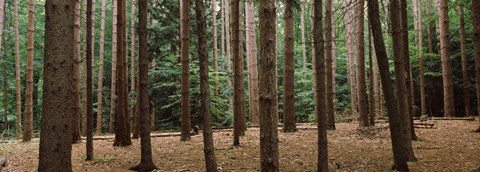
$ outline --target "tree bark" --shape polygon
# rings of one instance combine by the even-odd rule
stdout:
[[[136,109],[139,99],[137,99],[136,98],[136,94],[138,95],[140,93],[135,91],[135,86],[140,83],[136,82],[135,81],[135,77],[137,74],[135,70],[136,60],[135,61],[136,53],[136,48],[135,21],[135,17],[131,17],[130,27],[131,35],[130,40],[131,38],[131,58],[130,63],[131,61],[130,80],[130,91],[135,94],[131,94],[131,100],[136,100],[136,102],[131,105],[132,123],[133,123],[132,132],[132,138],[136,139],[140,137],[141,130],[141,126],[140,115]],[[131,16],[135,16],[136,9],[135,8],[136,2],[137,1],[133,0],[131,2]]]
[[[15,41],[15,60],[16,90],[16,136],[18,140],[21,136],[22,132],[21,119],[22,118],[21,113],[21,89],[20,68],[20,57],[19,46],[19,42],[18,13],[18,0],[14,0],[14,13]]]
[[[302,55],[302,68],[304,72],[307,68],[306,66],[307,64],[306,47],[305,30],[305,18],[304,20],[305,12],[305,8],[306,0],[301,0],[300,3],[300,23],[301,37]]]
[[[105,10],[106,0],[102,0],[101,9],[100,40],[100,57],[98,78],[97,101],[97,116],[96,131],[97,135],[103,134],[102,133],[102,121],[103,115],[102,116],[103,109],[102,111],[103,97],[103,77],[104,57],[104,40],[105,20]]]
[[[189,0],[180,0],[180,17],[181,23],[180,22],[181,49],[181,71],[182,69],[181,76],[181,115],[181,140],[184,141],[190,140],[190,114],[189,90],[190,86],[189,81],[189,50],[189,21],[190,5]]]
[[[440,51],[442,62],[442,75],[443,83],[444,105],[444,117],[451,117],[455,116],[454,97],[453,87],[452,74],[450,58],[450,42],[449,29],[448,6],[448,0],[440,0],[439,9],[438,7],[439,15],[440,41]]]
[[[333,44],[334,42],[332,33],[333,13],[333,8],[332,4],[333,4],[332,0],[326,0],[325,9],[326,7],[325,22],[325,41],[326,45],[325,49],[326,49],[325,53],[326,57],[325,61],[326,63],[325,67],[326,73],[326,102],[327,130],[335,130],[335,118],[334,113],[335,115],[334,103],[333,80],[334,81],[332,67],[333,69]]]
[[[212,0],[212,20],[213,42],[212,40],[213,48],[213,61],[214,65],[213,65],[215,77],[214,88],[214,92],[215,96],[219,96],[219,83],[218,64],[218,58],[217,31],[217,17],[216,4],[216,0]]]
[[[480,100],[480,2],[478,1],[472,1],[471,6],[471,12],[473,24],[473,28],[474,36],[473,41],[474,39],[475,62],[476,84],[477,100]],[[479,122],[479,127],[476,131],[480,132],[480,119]],[[480,109],[480,104],[477,104],[477,109]]]
[[[356,46],[357,50],[357,66],[356,77],[358,84],[357,90],[358,98],[358,105],[359,123],[359,127],[367,127],[369,126],[367,110],[367,106],[366,97],[367,99],[366,90],[366,85],[365,80],[366,82],[365,71],[365,54],[364,31],[364,0],[359,0],[356,7],[356,11],[357,15],[356,14],[357,38]]]
[[[111,64],[112,68],[111,87],[111,98],[109,124],[109,133],[113,133],[115,132],[115,128],[116,110],[116,104],[117,100],[116,93],[116,86],[117,88],[116,82],[117,78],[116,76],[117,70],[116,72],[117,62],[117,47],[116,49],[117,43],[117,36],[116,38],[117,32],[117,26],[116,28],[117,22],[117,0],[113,0],[113,16],[112,20],[113,24],[112,31],[112,60]]]
[[[469,117],[471,113],[470,110],[470,103],[469,88],[468,90],[469,84],[467,72],[467,65],[468,61],[466,55],[466,46],[465,29],[464,14],[464,10],[463,3],[459,2],[458,8],[459,16],[459,20],[460,26],[459,30],[460,40],[461,55],[462,73],[463,86],[464,98],[464,106],[465,114]]]
[[[404,148],[402,145],[405,140],[401,132],[402,123],[398,111],[397,102],[394,94],[393,83],[392,84],[389,68],[388,58],[383,37],[381,26],[378,1],[374,0],[368,0],[368,15],[370,19],[369,21],[372,29],[373,40],[375,45],[375,51],[379,68],[383,91],[387,102],[387,109],[389,116],[389,121],[392,144],[393,155],[394,163],[395,170],[402,171],[408,171],[407,157],[405,153]],[[392,10],[396,5],[392,5]],[[393,4],[395,4],[395,0],[393,0]]]
[[[252,124],[257,125],[259,124],[259,117],[258,94],[258,80],[257,57],[257,50],[255,22],[254,17],[255,19],[254,0],[247,0],[245,5],[246,25],[246,34],[247,32],[246,38],[247,60],[247,65],[249,76],[248,74],[249,86],[249,101],[250,121]]]
[[[147,22],[147,0],[139,0],[138,3],[139,14],[138,15],[139,20],[138,24],[139,42],[139,51],[138,78],[139,82],[138,93],[138,99],[139,109],[138,114],[140,119],[141,127],[141,157],[140,164],[132,168],[137,171],[151,171],[157,168],[153,162],[152,153],[150,133],[150,117],[149,110],[148,75],[148,69],[149,62],[148,57]],[[136,39],[132,39],[133,42]],[[132,45],[132,50],[134,47]]]
[[[131,141],[129,129],[128,114],[128,108],[127,81],[126,71],[127,67],[126,63],[126,26],[126,0],[118,0],[117,3],[117,47],[116,45],[117,51],[117,94],[118,98],[117,107],[117,113],[115,135],[115,141],[113,146],[118,146],[122,147],[132,145]]]
[[[75,47],[74,38],[74,26],[75,1],[53,0],[47,0],[45,4],[45,20],[44,65],[43,98],[41,127],[43,131],[49,131],[40,133],[39,160],[38,171],[42,172],[47,171],[56,171],[60,169],[63,171],[72,171],[71,158],[71,150],[72,132],[64,132],[71,131],[72,120],[71,115],[73,111],[74,99],[70,98],[74,90],[72,83],[73,74],[74,52]]]
[[[92,27],[94,21],[93,18],[93,11],[94,5],[93,0],[87,0],[86,13],[86,25],[87,29],[86,36],[86,50],[85,48],[86,56],[86,95],[86,102],[87,106],[86,110],[87,116],[87,121],[86,126],[87,130],[86,151],[86,160],[93,160],[93,133],[94,129],[93,122],[93,87],[92,89],[93,83],[92,66],[93,50],[92,52],[93,46],[93,41],[94,37],[92,36],[94,31],[94,27]]]
[[[3,63],[3,70],[4,68],[3,77],[3,99],[4,117],[4,127],[5,125],[4,131],[10,129],[10,125],[8,119],[8,113],[6,113],[8,108],[7,101],[7,63]],[[4,61],[7,61],[7,55],[5,47],[3,50],[4,57]],[[2,35],[2,40],[6,40],[5,39],[5,35]],[[4,7],[6,5],[2,5],[0,4],[0,7]],[[2,2],[4,2],[5,1],[0,1],[0,3]],[[0,12],[1,15],[3,13],[1,12]],[[2,29],[0,28],[0,30],[4,30]],[[6,41],[2,41],[4,42]]]
[[[81,0],[76,0],[75,3],[74,34],[74,41],[75,39],[74,45],[75,45],[73,61],[74,61],[73,66],[73,86],[74,92],[72,96],[74,100],[72,118],[72,144],[81,142],[80,127],[81,121],[80,100],[80,96],[81,92],[80,87],[80,68],[81,48],[80,43],[81,45],[80,35],[81,37],[80,30],[81,7]]]
[[[344,1],[345,14],[344,18],[346,30],[346,43],[348,55],[348,65],[347,72],[349,76],[350,91],[351,105],[352,114],[355,115],[357,114],[357,94],[356,89],[355,70],[355,64],[354,60],[355,56],[354,43],[354,30],[352,22],[354,21],[353,9],[354,9],[352,4],[356,1],[351,0],[349,1]]]
[[[368,38],[368,45],[369,55],[368,53],[369,61],[369,69],[368,73],[369,87],[368,86],[369,92],[368,96],[369,114],[369,126],[374,126],[375,124],[375,115],[376,117],[375,110],[375,101],[374,88],[374,81],[373,77],[375,74],[373,71],[374,66],[373,59],[373,49],[371,32],[370,25],[369,26],[367,22]]]
[[[203,0],[195,0],[195,7],[197,23],[198,35],[198,51],[200,63],[200,94],[201,100],[200,113],[202,124],[203,134],[204,152],[206,168],[206,171],[211,172],[217,171],[217,167],[216,158],[214,152],[213,136],[211,126],[210,94],[208,64],[207,36],[206,25],[205,9]]]
[[[417,13],[418,19],[417,23],[418,35],[417,42],[418,40],[418,56],[419,60],[420,84],[420,94],[421,110],[421,114],[419,115],[426,115],[427,113],[426,107],[425,88],[424,66],[423,55],[423,28],[422,30],[423,25],[422,16],[423,18],[422,6],[422,2],[423,1],[419,0],[417,2]]]
[[[28,22],[27,45],[27,52],[26,81],[25,100],[26,98],[25,111],[25,123],[23,137],[23,142],[28,142],[32,139],[33,131],[33,74],[33,69],[34,47],[34,27],[35,5],[35,0],[28,0]]]
[[[296,3],[292,0],[284,0],[284,15],[283,13],[284,21],[284,55],[284,60],[283,65],[284,73],[283,71],[284,77],[283,83],[284,89],[284,102],[283,107],[284,121],[283,132],[292,132],[296,131],[295,101],[295,76],[294,45],[294,3]]]
[[[231,4],[230,6],[231,10],[231,14],[232,22],[231,20],[232,32],[232,40],[233,57],[232,55],[233,61],[233,77],[234,91],[233,95],[234,99],[234,137],[233,146],[240,146],[240,141],[239,136],[244,134],[245,129],[243,126],[245,115],[244,92],[244,86],[243,67],[242,63],[243,59],[241,55],[241,39],[240,24],[241,26],[240,20],[241,16],[240,15],[240,4],[238,0],[231,0]]]
[[[86,83],[87,79],[86,74],[87,69],[86,60],[86,51],[87,39],[86,41],[87,35],[87,28],[86,23],[87,19],[86,14],[87,0],[84,0],[83,6],[83,23],[84,27],[83,42],[84,49],[83,53],[83,64],[82,89],[82,97],[81,102],[82,106],[82,110],[81,135],[86,137],[87,133],[87,109],[86,96],[87,98]]]
[[[278,110],[276,76],[277,78],[275,69],[276,63],[276,4],[274,0],[259,0],[259,18],[260,36],[260,55],[258,60],[259,68],[259,107],[263,107],[259,109],[260,125],[260,151],[261,171],[279,171],[278,133],[277,125],[278,121]]]

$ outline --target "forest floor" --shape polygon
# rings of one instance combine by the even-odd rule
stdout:
[[[471,172],[480,168],[480,133],[471,132],[479,126],[477,121],[426,121],[435,125],[433,128],[416,128],[416,132],[421,141],[414,141],[413,145],[416,157],[419,161],[409,163],[411,171],[460,171]],[[336,123],[337,130],[328,131],[328,139],[329,167],[331,171],[390,171],[393,164],[388,124],[383,122],[366,129],[358,129],[355,123]],[[179,136],[169,137],[153,137],[152,141],[154,161],[160,171],[205,171],[203,157],[203,143],[201,134],[192,137],[192,141],[180,141]],[[139,140],[134,140],[132,146],[126,147],[112,147],[113,139],[94,140],[94,161],[85,161],[85,143],[74,144],[72,150],[73,171],[124,171],[139,162],[140,156]],[[219,130],[214,132],[214,138],[215,150],[219,171],[259,171],[259,128],[249,128],[245,136],[241,138],[241,147],[232,147],[232,130]],[[317,141],[316,129],[311,125],[301,125],[299,132],[285,133],[279,129],[279,143],[280,171],[316,171]],[[18,141],[0,144],[0,156],[6,156],[7,164],[3,171],[35,171],[38,163],[38,139],[28,143],[22,143]]]

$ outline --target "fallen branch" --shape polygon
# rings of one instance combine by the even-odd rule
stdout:
[[[431,117],[427,119],[430,120],[464,120],[471,121],[475,121],[475,118],[473,117]]]

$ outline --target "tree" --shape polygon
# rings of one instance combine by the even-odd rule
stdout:
[[[301,37],[302,55],[302,69],[305,70],[306,70],[307,59],[306,54],[306,48],[305,43],[306,45],[305,32],[305,18],[304,20],[305,12],[305,0],[301,0],[300,3],[300,23]]]
[[[375,124],[375,118],[376,114],[375,113],[375,104],[374,81],[373,77],[375,74],[373,71],[374,66],[373,59],[373,47],[372,42],[370,25],[367,26],[368,34],[368,46],[369,54],[368,52],[369,62],[368,76],[369,80],[368,94],[369,116],[369,126],[374,126]]]
[[[294,0],[284,0],[285,7],[284,10],[284,39],[284,81],[283,85],[284,87],[284,103],[283,105],[284,121],[283,132],[292,132],[296,131],[295,101],[295,79],[294,42],[294,18],[293,14],[294,10]]]
[[[87,105],[86,101],[87,95],[86,87],[87,79],[86,73],[87,69],[86,58],[87,34],[87,25],[86,27],[87,17],[86,11],[87,4],[87,0],[84,0],[83,20],[84,30],[83,39],[84,53],[83,68],[83,72],[82,83],[83,81],[82,88],[82,101],[81,99],[82,107],[82,123],[81,132],[82,136],[87,136]]]
[[[372,29],[372,33],[377,61],[379,69],[381,79],[382,87],[385,97],[387,103],[387,109],[389,116],[389,124],[393,154],[394,164],[395,170],[400,171],[408,171],[407,157],[404,150],[404,147],[402,147],[402,142],[404,142],[403,136],[401,133],[400,129],[402,125],[401,119],[398,113],[397,101],[396,100],[389,70],[388,58],[383,37],[381,26],[378,1],[374,0],[368,0],[368,11],[369,21]],[[392,0],[392,10],[396,6],[398,2],[397,0]],[[393,10],[391,14],[395,13]]]
[[[200,90],[201,102],[200,111],[203,127],[202,125],[204,147],[204,151],[206,167],[206,171],[212,172],[217,171],[217,167],[216,158],[214,152],[213,136],[211,126],[210,94],[209,87],[208,57],[207,44],[207,37],[206,24],[205,9],[203,0],[195,0],[195,7],[197,23],[198,47],[198,51],[200,63]]]
[[[473,24],[474,36],[473,41],[474,39],[475,59],[475,66],[476,80],[476,84],[477,100],[480,100],[480,2],[478,1],[472,1],[471,6],[471,11]],[[475,131],[480,132],[480,121],[479,124],[479,128]],[[480,109],[480,104],[477,104],[477,108]]]
[[[343,1],[344,3],[345,10],[345,14],[344,18],[346,30],[346,43],[348,54],[348,65],[347,72],[349,76],[348,79],[350,86],[350,95],[352,112],[353,114],[357,114],[357,95],[356,91],[355,68],[354,60],[355,56],[354,43],[354,37],[353,39],[354,29],[353,24],[354,18],[353,11],[354,11],[350,4],[351,4],[355,1],[352,0],[348,1]]]
[[[260,119],[260,145],[260,151],[261,171],[279,171],[278,135],[278,131],[277,127],[278,119],[277,115],[278,111],[276,76],[275,66],[276,64],[276,0],[259,0],[259,27],[261,37],[260,38],[260,55],[258,60],[259,70],[259,82],[259,107],[263,107],[259,109]]]
[[[181,77],[181,140],[184,141],[190,140],[190,114],[189,89],[189,60],[188,55],[189,51],[189,21],[190,5],[189,0],[180,0],[180,22],[181,20],[180,26],[181,48],[181,72],[182,70]]]
[[[15,63],[16,83],[16,137],[20,139],[21,133],[21,90],[20,69],[20,61],[19,42],[19,38],[18,17],[18,0],[14,0],[14,13],[15,41]]]
[[[250,121],[252,124],[259,125],[259,115],[258,110],[259,112],[258,99],[258,80],[257,57],[257,50],[255,22],[254,17],[255,19],[254,0],[245,0],[246,32],[246,40],[247,62],[248,73],[249,93],[249,103]]]
[[[86,102],[87,106],[86,110],[87,117],[86,126],[87,130],[86,151],[86,160],[93,160],[93,132],[94,128],[93,123],[93,92],[92,88],[93,84],[92,66],[93,50],[92,52],[93,46],[93,41],[94,37],[92,36],[94,31],[94,27],[92,27],[94,21],[93,16],[94,0],[87,0],[86,13],[86,46],[85,50],[86,56],[85,54],[86,60],[85,58],[86,64],[86,83],[85,81],[86,87]]]
[[[23,136],[23,142],[28,142],[32,139],[33,131],[33,74],[33,69],[34,47],[34,32],[35,0],[28,0],[28,22],[27,45],[27,56],[26,85],[26,89],[25,94],[26,92],[25,118],[25,126]]]
[[[216,0],[212,0],[212,19],[213,41],[212,40],[213,47],[213,51],[214,71],[215,77],[214,88],[214,92],[215,96],[219,96],[219,86],[218,63],[218,59],[217,32],[217,17],[216,4]]]
[[[423,27],[422,16],[423,15],[422,8],[422,2],[423,1],[419,0],[415,2],[417,2],[417,8],[416,12],[417,20],[417,29],[418,33],[417,38],[418,43],[417,44],[419,50],[418,51],[419,66],[420,78],[420,93],[421,111],[421,115],[425,115],[427,112],[426,108],[425,87],[424,67],[423,54],[423,32],[422,25]]]
[[[358,87],[357,86],[358,102],[359,124],[359,127],[367,127],[369,126],[367,110],[366,91],[366,85],[365,80],[366,82],[365,71],[365,54],[364,31],[364,0],[359,0],[356,8],[357,18],[356,16],[357,36],[357,43],[356,41],[357,49],[357,68],[356,76]]]
[[[117,0],[117,36],[117,44],[116,48],[117,52],[117,82],[116,80],[117,88],[117,97],[118,95],[117,110],[116,124],[115,135],[115,141],[113,146],[118,146],[122,147],[132,145],[131,141],[129,128],[128,115],[128,104],[127,83],[127,78],[126,73],[127,65],[125,64],[126,58],[126,1],[124,0]]]
[[[150,133],[150,119],[149,110],[148,75],[148,66],[149,64],[147,48],[148,48],[147,37],[147,10],[147,0],[139,0],[138,3],[139,14],[138,15],[139,21],[138,25],[139,41],[139,52],[138,79],[139,83],[138,92],[139,93],[138,98],[139,110],[138,114],[140,119],[141,125],[141,159],[140,164],[132,168],[137,171],[151,171],[157,168],[153,163]]]
[[[4,68],[3,77],[3,100],[4,116],[3,121],[4,119],[4,130],[8,130],[10,129],[10,125],[8,121],[8,115],[7,111],[8,107],[7,100],[7,63],[3,63],[3,70]],[[4,54],[4,61],[7,61],[7,55],[5,47],[3,50]],[[2,40],[6,39],[5,38],[5,35],[2,35]],[[5,6],[0,4],[0,8]],[[0,3],[3,2],[5,1],[0,1]],[[3,13],[1,12],[0,12],[1,15]],[[1,28],[0,28],[1,31],[3,29]],[[0,20],[1,22],[1,18]],[[4,40],[3,42],[5,42]]]
[[[72,117],[72,143],[77,143],[81,141],[80,128],[81,113],[80,110],[80,66],[81,51],[80,42],[80,32],[81,4],[80,0],[75,0],[75,13],[74,24],[75,22],[74,32],[75,46],[73,59],[74,63],[73,70],[74,70],[73,74],[73,84],[74,92],[72,95],[74,101]]]
[[[233,76],[234,90],[233,94],[234,100],[234,140],[233,146],[240,146],[240,141],[239,136],[244,134],[246,127],[244,127],[245,119],[244,87],[243,66],[243,59],[241,55],[241,44],[240,17],[240,4],[238,0],[231,0],[231,16],[232,20],[231,22],[232,28],[232,32],[233,66]]]
[[[334,43],[332,30],[333,26],[333,4],[332,0],[326,0],[325,9],[326,9],[325,16],[325,41],[326,45],[325,58],[326,86],[326,107],[327,125],[327,129],[331,130],[335,130],[335,115],[334,102],[333,79],[334,81],[332,67],[333,69],[333,47],[332,49]]]
[[[98,83],[97,96],[98,96],[97,101],[97,120],[96,133],[101,135],[102,131],[102,116],[103,109],[102,111],[103,97],[103,77],[104,57],[104,41],[105,21],[105,12],[106,0],[102,0],[101,9],[100,40],[100,55],[98,79]]]
[[[468,63],[466,55],[466,44],[465,31],[464,10],[463,3],[459,2],[458,6],[459,18],[459,22],[460,26],[459,30],[460,42],[461,54],[462,74],[463,88],[464,96],[463,94],[464,100],[465,115],[470,116],[470,103],[469,88],[468,90],[469,84],[467,72],[467,63]]]
[[[72,107],[75,101],[70,97],[74,90],[72,83],[73,74],[74,52],[74,21],[75,7],[74,9],[75,1],[53,0],[46,0],[45,7],[46,16],[45,21],[44,62],[43,100],[42,109],[41,130],[49,132],[40,132],[39,158],[38,171],[42,172],[47,171],[56,171],[60,169],[63,171],[72,171],[71,158],[71,148],[72,132],[64,132],[71,131],[72,117],[71,119]]]
[[[317,167],[317,171],[328,171],[328,159],[326,123],[325,100],[325,84],[318,84],[316,89],[313,91],[317,92],[318,97],[315,101],[315,103],[318,108],[316,115],[318,119],[317,122],[318,142]],[[314,29],[313,37],[313,41],[315,48],[315,54],[314,56],[315,60],[314,67],[318,74],[314,76],[314,80],[318,83],[325,83],[325,73],[324,66],[325,68],[324,53],[323,26],[322,25],[322,15],[323,11],[322,0],[314,0],[314,8],[313,31]]]
[[[440,40],[440,51],[442,62],[442,75],[443,83],[444,105],[444,116],[448,117],[455,116],[454,97],[453,86],[451,66],[450,57],[450,45],[449,30],[448,7],[448,0],[439,0],[439,5],[438,9],[439,15]]]
[[[135,52],[136,48],[135,41],[136,43],[135,26],[135,17],[131,17],[130,29],[131,31],[131,59],[130,82],[131,80],[130,89],[131,93],[135,93],[135,85],[140,84],[136,82],[135,81],[135,75],[137,75],[135,69],[136,60],[135,59],[136,54]],[[138,106],[135,106],[138,104],[139,100],[137,98],[137,101],[131,105],[131,112],[133,116],[133,129],[132,138],[137,139],[140,135],[141,130],[140,121],[140,116],[141,114],[136,113],[136,110]],[[131,3],[131,16],[135,16],[135,5],[136,1],[132,0]],[[131,95],[131,99],[134,100],[135,98],[135,94],[132,94]],[[136,94],[138,94],[137,90]]]
[[[109,133],[114,133],[115,131],[116,105],[117,100],[116,93],[116,82],[117,78],[116,76],[117,70],[116,72],[117,60],[117,47],[116,49],[117,43],[117,36],[116,38],[117,32],[117,26],[116,28],[117,22],[117,0],[113,0],[113,16],[112,20],[113,24],[112,31],[112,61],[112,72],[111,83],[111,94],[110,99],[111,97],[109,124]]]

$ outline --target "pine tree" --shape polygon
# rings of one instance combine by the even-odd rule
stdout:
[[[15,66],[16,86],[16,136],[18,140],[21,136],[22,131],[21,126],[21,117],[22,119],[21,110],[21,90],[20,69],[20,59],[19,42],[19,38],[18,17],[18,0],[14,0],[14,22],[15,34],[14,32],[15,38]]]
[[[35,0],[28,0],[28,22],[27,45],[27,55],[26,86],[26,91],[25,120],[25,126],[23,136],[23,142],[28,142],[32,139],[33,131],[33,69],[34,47],[34,27],[35,5]]]
[[[189,56],[188,52],[189,48],[189,21],[190,5],[189,0],[180,0],[180,22],[181,20],[180,26],[181,48],[181,72],[182,70],[181,77],[181,118],[181,140],[184,141],[190,140],[190,108],[189,91],[190,87],[189,80]]]
[[[439,15],[440,40],[440,50],[442,65],[443,92],[444,98],[444,116],[449,117],[455,116],[454,97],[453,87],[452,74],[450,58],[450,42],[449,29],[448,6],[448,0],[439,0],[439,5],[438,9]]]
[[[284,119],[284,123],[283,132],[292,132],[296,131],[295,101],[295,72],[294,49],[294,0],[284,0],[285,7],[284,10],[284,46],[284,81],[283,85],[284,87],[284,100],[283,109]]]

